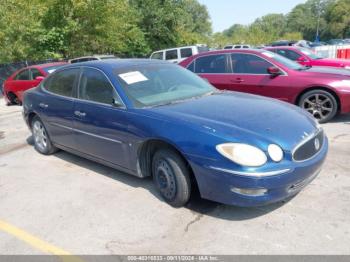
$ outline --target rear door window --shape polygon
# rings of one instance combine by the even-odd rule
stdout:
[[[85,68],[83,71],[80,82],[78,99],[81,99],[110,105],[113,103],[113,99],[115,99],[115,93],[114,88],[109,81],[105,75],[101,72],[95,69]]]
[[[50,77],[49,78],[44,84],[44,88],[48,90],[48,91],[62,96],[71,97],[73,96],[73,90],[77,82],[78,76],[80,72],[80,68],[71,68],[73,69],[68,69],[58,72]]]
[[[227,73],[226,60],[226,55],[222,54],[223,55],[212,55],[208,56],[200,57],[196,59],[195,72],[198,73],[202,74],[209,73]]]
[[[26,69],[20,72],[15,76],[15,80],[23,80],[21,81],[29,80],[33,80],[31,79],[30,70],[28,69]]]
[[[182,48],[181,50],[180,48],[181,58],[187,58],[192,56],[193,55],[192,50],[192,48]]]
[[[173,49],[175,50],[170,50],[166,51],[166,60],[173,60],[178,59],[177,49]]]

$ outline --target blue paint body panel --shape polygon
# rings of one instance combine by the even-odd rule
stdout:
[[[248,206],[258,206],[283,200],[297,193],[317,176],[326,157],[328,149],[327,137],[319,153],[313,158],[303,162],[297,162],[292,160],[292,151],[303,139],[305,135],[314,133],[318,128],[311,116],[296,106],[268,98],[232,92],[218,92],[213,95],[169,105],[150,108],[135,108],[124,92],[113,73],[116,68],[120,68],[133,64],[148,64],[165,62],[145,60],[107,60],[103,62],[89,62],[62,67],[58,72],[72,67],[92,67],[103,71],[108,77],[125,104],[125,108],[120,108],[92,103],[73,98],[58,97],[47,92],[40,86],[25,93],[24,100],[24,117],[28,124],[30,114],[35,113],[42,119],[54,144],[75,153],[117,168],[134,175],[141,176],[138,164],[140,147],[146,142],[153,139],[164,141],[178,150],[191,166],[203,198],[231,205]],[[267,153],[268,144],[277,144],[283,149],[285,157],[280,163],[275,163],[269,158],[264,166],[257,168],[249,168],[238,165],[219,154],[216,149],[216,145],[231,142],[245,143],[258,147]],[[269,191],[263,196],[250,197],[231,192],[231,187],[249,189],[264,188]],[[278,170],[290,170],[282,174],[266,177],[249,177],[236,174],[242,172],[258,173],[275,171]],[[78,119],[74,114],[75,110],[87,112],[88,118]],[[44,102],[49,105],[49,110],[43,109],[38,105]]]

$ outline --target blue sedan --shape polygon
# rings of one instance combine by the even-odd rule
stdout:
[[[198,187],[202,197],[229,205],[248,206],[258,206],[280,201],[295,195],[314,179],[319,173],[328,151],[328,141],[323,130],[309,114],[294,106],[273,99],[233,92],[218,91],[208,83],[189,71],[176,65],[161,61],[139,60],[107,60],[109,61],[88,62],[62,67],[46,79],[36,88],[25,93],[23,107],[24,118],[33,134],[36,150],[43,154],[51,154],[61,149],[122,171],[141,178],[152,176],[156,187],[166,202],[175,207],[181,207],[188,202],[193,188]]]

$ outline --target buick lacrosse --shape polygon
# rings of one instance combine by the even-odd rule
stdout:
[[[203,198],[231,205],[246,206],[258,206],[280,201],[298,193],[318,175],[328,152],[328,141],[323,130],[310,114],[295,106],[268,98],[240,93],[218,90],[193,73],[179,66],[164,61],[136,60],[124,60],[120,59],[72,64],[58,69],[37,87],[26,92],[24,96],[23,111],[24,118],[33,134],[35,149],[43,154],[51,154],[61,149],[141,178],[152,176],[156,187],[166,202],[175,207],[180,207],[188,203],[193,187],[198,187],[200,193]]]

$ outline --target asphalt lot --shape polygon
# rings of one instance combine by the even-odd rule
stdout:
[[[191,201],[187,208],[175,209],[161,201],[150,179],[143,180],[133,177],[62,151],[52,156],[43,156],[36,152],[31,145],[31,136],[21,116],[21,107],[17,106],[6,107],[2,98],[0,104],[0,254],[40,254],[51,253],[90,254],[284,254],[350,254],[350,115],[338,117],[334,122],[323,125],[330,140],[330,152],[326,163],[320,176],[302,192],[288,202],[260,208],[241,208],[226,206],[197,198]]]

